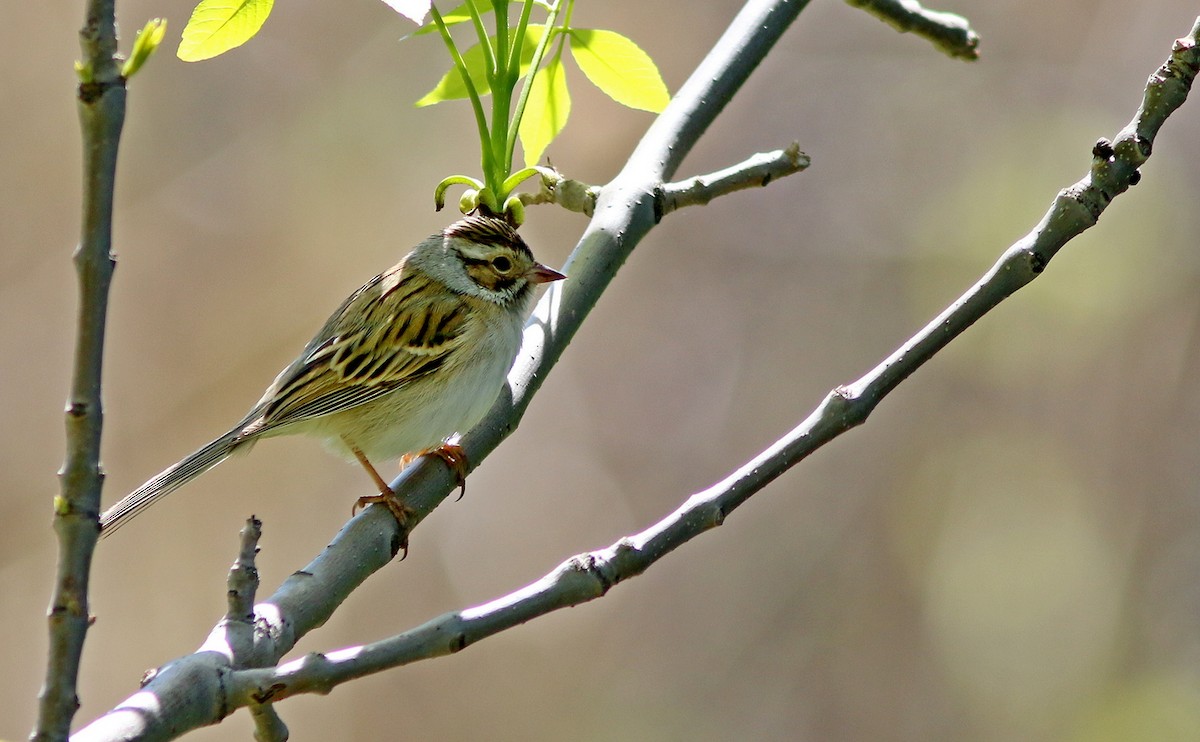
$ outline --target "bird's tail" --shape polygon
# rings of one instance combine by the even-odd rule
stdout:
[[[250,442],[231,433],[211,442],[151,479],[104,512],[100,517],[101,537],[106,537],[143,510],[191,480],[225,460],[235,449]]]

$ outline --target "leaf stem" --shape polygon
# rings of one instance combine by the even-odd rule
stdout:
[[[530,65],[530,70],[518,100],[516,109],[512,117],[512,122],[508,133],[505,159],[510,169],[520,124],[531,88],[544,54],[554,30],[558,15],[563,5],[563,0],[557,0],[549,12],[545,25],[545,30]],[[568,8],[566,17],[569,21],[574,0],[566,0]],[[504,193],[501,201],[508,195]]]
[[[489,128],[479,95],[471,79],[465,63],[454,42],[442,17],[435,5],[431,3],[430,9],[432,17],[462,79],[472,104],[480,137],[481,143],[486,143],[490,141]],[[492,171],[494,166],[494,158],[492,149],[485,144],[481,149],[481,167],[485,175],[485,180]],[[488,42],[484,32],[484,44]],[[468,2],[474,14],[473,6]]]
[[[516,30],[516,41],[512,48],[508,65],[509,69],[513,69],[517,70],[519,76],[520,57],[529,20],[532,8],[534,4],[534,0],[525,0],[518,22]]]
[[[498,61],[498,56],[485,27],[482,17],[475,6],[474,2],[466,2],[467,6],[481,46],[485,53],[486,74],[490,85],[495,77]]]
[[[485,181],[490,191],[497,196],[497,203],[501,202],[506,194],[500,193],[503,181],[507,178],[511,163],[505,155],[505,144],[507,140],[511,105],[511,92],[515,81],[512,77],[509,62],[511,50],[515,45],[518,50],[522,39],[509,40],[507,0],[492,0],[496,32],[496,64],[493,77],[490,81],[492,94],[492,137],[484,145],[492,150],[493,171],[485,171]]]

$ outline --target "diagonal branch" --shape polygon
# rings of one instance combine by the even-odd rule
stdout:
[[[786,149],[756,154],[742,162],[716,172],[662,185],[657,192],[657,210],[660,217],[685,206],[705,205],[720,196],[752,187],[764,187],[774,180],[808,169],[811,159],[799,149],[799,143],[794,143]],[[521,193],[519,197],[523,205],[556,204],[568,210],[592,216],[603,188],[568,178],[552,168],[546,168],[541,171],[540,188],[537,193]]]
[[[980,38],[971,28],[968,20],[956,14],[945,12],[928,10],[915,0],[845,0],[849,5],[862,9],[887,23],[901,33],[911,32],[928,40],[940,51],[952,57],[973,61],[979,58],[978,46]]]
[[[794,143],[786,149],[757,154],[743,162],[716,172],[663,185],[660,189],[658,208],[660,216],[688,206],[709,204],[714,198],[752,187],[764,187],[777,178],[793,174],[808,168],[811,163],[809,156],[799,150],[799,143]]]

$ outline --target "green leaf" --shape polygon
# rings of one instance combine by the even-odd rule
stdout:
[[[531,166],[537,163],[548,145],[565,127],[570,111],[571,103],[565,76],[565,69],[560,56],[555,56],[549,64],[535,75],[519,130],[519,135],[526,165]]]
[[[469,94],[457,69],[451,68],[432,90],[416,102],[416,106],[422,107],[449,100],[466,98]],[[476,44],[461,55],[468,70],[471,81],[480,97],[490,92],[490,84],[487,80],[485,50],[482,45]],[[526,31],[525,42],[521,51],[520,77],[526,75],[537,45],[544,31],[544,25],[529,24]],[[493,36],[491,43],[496,44]]]
[[[418,25],[423,24],[425,17],[429,12],[433,0],[383,0],[383,2],[394,10]]]
[[[273,0],[202,0],[196,7],[183,32],[177,55],[183,61],[193,62],[212,58],[243,44],[257,33],[270,13],[273,6]]]
[[[471,21],[472,17],[467,2],[475,6],[476,10],[481,16],[494,10],[490,0],[468,0],[455,8],[442,14],[443,21],[447,27]],[[437,32],[436,24],[425,24],[412,35],[423,35]]]
[[[628,107],[657,113],[662,111],[669,101],[669,93],[652,59],[631,40],[613,31],[589,29],[570,29],[571,51],[576,63],[592,83],[614,100]]]
[[[122,77],[128,80],[138,71],[155,51],[165,37],[166,23],[164,19],[157,18],[149,21],[136,37],[131,54],[122,67]]]

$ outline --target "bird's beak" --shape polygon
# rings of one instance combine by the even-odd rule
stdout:
[[[567,276],[557,271],[539,263],[535,263],[526,276],[529,281],[536,284],[551,282],[565,279]]]

